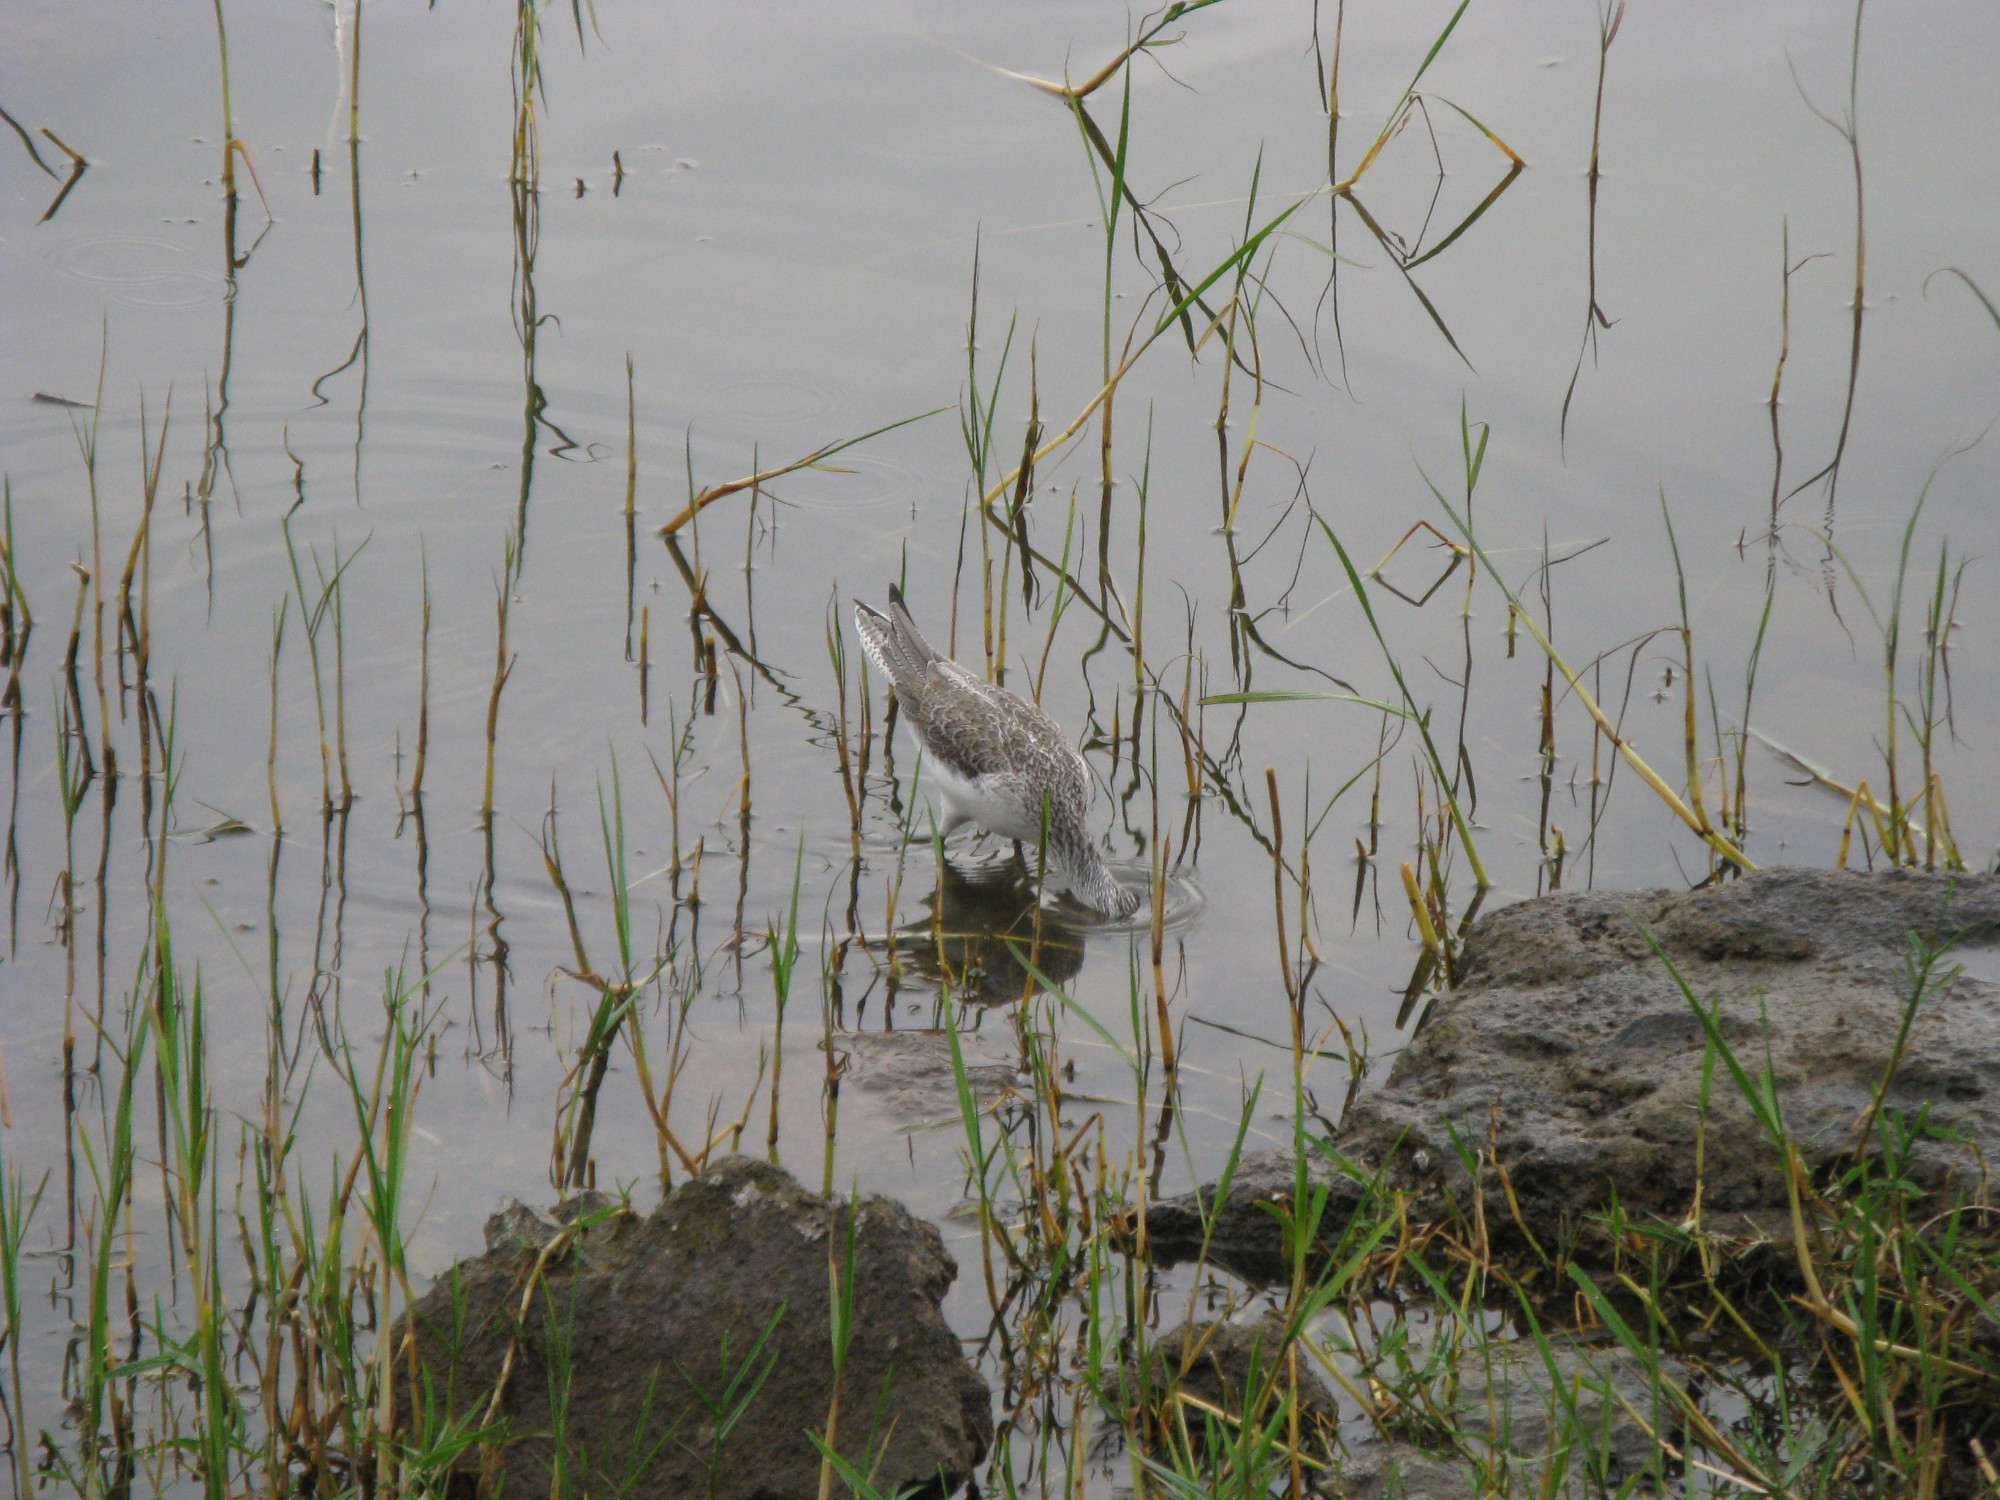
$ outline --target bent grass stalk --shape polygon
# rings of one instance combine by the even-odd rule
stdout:
[[[1648,764],[1597,701],[1581,677],[1563,657],[1512,588],[1506,584],[1460,514],[1425,475],[1425,483],[1507,601],[1515,617],[1555,667],[1605,738],[1677,817],[1721,858],[1747,872],[1758,867],[1735,843],[1709,823],[1704,813],[1697,812]]]
[[[1448,773],[1429,729],[1429,715],[1419,708],[1397,660],[1388,647],[1362,579],[1346,549],[1324,517],[1314,512],[1312,518],[1335,550],[1404,702],[1401,711],[1364,699],[1360,701],[1392,713],[1399,712],[1416,726],[1435,781],[1444,795],[1450,817],[1480,890],[1490,889],[1492,884],[1471,834],[1470,822],[1460,805],[1453,778]]]
[[[1815,532],[1851,580],[1880,638],[1883,681],[1883,735],[1880,744],[1889,801],[1886,806],[1867,795],[1864,781],[1851,793],[1850,823],[1854,806],[1866,802],[1875,818],[1884,851],[1894,864],[1916,864],[1918,840],[1925,844],[1925,862],[1934,869],[1941,854],[1947,869],[1964,869],[1963,860],[1943,820],[1942,784],[1933,757],[1935,732],[1950,713],[1938,697],[1941,675],[1948,694],[1950,678],[1942,671],[1966,562],[1961,561],[1955,576],[1950,566],[1948,543],[1941,543],[1937,575],[1927,606],[1915,713],[1899,697],[1898,680],[1903,664],[1904,603],[1916,530],[1938,472],[1960,449],[1935,466],[1920,490],[1901,535],[1888,605],[1881,610],[1854,564],[1828,534]],[[1899,725],[1906,723],[1916,741],[1922,764],[1923,788],[1907,801],[1902,795]],[[1919,807],[1925,808],[1928,827],[1914,818]]]

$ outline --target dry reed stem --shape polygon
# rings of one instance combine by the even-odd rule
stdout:
[[[1759,868],[1737,845],[1698,816],[1676,792],[1648,764],[1596,700],[1580,676],[1561,655],[1530,613],[1522,608],[1462,521],[1440,494],[1441,502],[1495,582],[1501,587],[1519,619],[1539,647],[1560,672],[1577,699],[1615,749],[1679,819],[1719,856],[1748,873]]]
[[[709,505],[730,495],[759,487],[772,480],[806,469],[824,466],[826,459],[879,435],[952,409],[948,407],[939,407],[854,437],[830,442],[799,459],[727,482],[707,487],[693,496],[682,510],[657,530],[661,537],[673,537]]]

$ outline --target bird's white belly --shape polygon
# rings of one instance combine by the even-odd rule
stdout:
[[[963,777],[934,755],[924,760],[922,776],[939,793],[947,811],[946,822],[969,821],[1000,836],[1034,844],[1041,839],[1041,809],[1027,807],[1018,796],[1009,795],[990,781]]]

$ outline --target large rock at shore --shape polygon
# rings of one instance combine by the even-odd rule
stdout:
[[[825,1433],[835,1388],[830,1326],[830,1266],[847,1262],[850,1206],[806,1191],[775,1165],[731,1156],[669,1194],[650,1217],[614,1212],[601,1200],[573,1200],[550,1217],[516,1206],[488,1222],[488,1252],[442,1275],[413,1311],[418,1358],[443,1416],[477,1427],[494,1411],[497,1441],[468,1451],[459,1464],[462,1485],[510,1495],[548,1494],[559,1461],[567,1493],[766,1500],[817,1495],[821,1458],[808,1433]],[[841,1380],[837,1448],[887,1494],[907,1485],[938,1496],[952,1492],[970,1474],[991,1439],[990,1397],[938,1310],[957,1271],[936,1230],[887,1197],[861,1199],[852,1250],[852,1336]]]
[[[1909,1156],[1908,1177],[1931,1198],[1984,1191],[1981,1161],[2000,1160],[2000,991],[1993,944],[2000,941],[2000,878],[1772,870],[1699,892],[1586,893],[1534,899],[1483,917],[1468,938],[1459,977],[1379,1089],[1362,1094],[1335,1141],[1343,1156],[1410,1195],[1417,1216],[1440,1219],[1481,1206],[1494,1233],[1525,1231],[1550,1247],[1616,1201],[1628,1214],[1682,1221],[1695,1206],[1699,1136],[1703,1225],[1725,1235],[1784,1237],[1789,1229],[1782,1161],[1718,1058],[1703,1098],[1707,1030],[1646,935],[1657,941],[1751,1076],[1771,1068],[1784,1121],[1810,1169],[1832,1171],[1875,1143],[1860,1138],[1879,1084],[1894,1066],[1883,1115],[1910,1124],[1927,1110],[1927,1131]],[[1252,1268],[1276,1252],[1276,1222],[1257,1202],[1290,1195],[1290,1160],[1249,1160],[1215,1224],[1214,1250]],[[1924,994],[1898,1061],[1897,1040],[1911,996],[1910,945],[1956,937],[1960,946],[1938,964],[1937,981],[1962,962],[1967,971]],[[1203,1192],[1155,1205],[1148,1229],[1168,1244],[1198,1238]],[[1335,1194],[1334,1231],[1359,1189],[1315,1166]],[[1476,1174],[1465,1167],[1464,1152],[1483,1157]]]

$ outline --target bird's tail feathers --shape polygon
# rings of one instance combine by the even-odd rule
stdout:
[[[890,589],[890,611],[885,615],[858,601],[855,607],[856,626],[864,649],[872,663],[899,690],[912,693],[920,689],[929,665],[941,656],[924,638],[911,618],[898,588],[892,585]]]
[[[894,627],[899,647],[908,658],[926,667],[932,662],[941,659],[942,655],[925,639],[916,626],[909,612],[899,587],[893,584],[889,587],[890,619]]]

